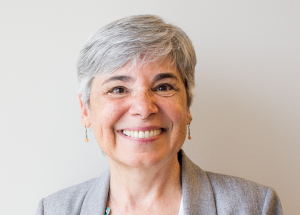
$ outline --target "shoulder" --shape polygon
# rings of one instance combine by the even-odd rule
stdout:
[[[109,170],[107,170],[99,177],[87,181],[56,192],[41,200],[38,207],[37,215],[48,214],[56,214],[54,215],[63,214],[80,214],[83,206],[88,203],[92,203],[98,196],[95,197],[95,191],[100,195],[105,195],[107,189],[109,178]],[[102,196],[99,197],[102,198]]]
[[[281,204],[278,196],[274,189],[248,180],[233,176],[209,172],[203,170],[189,159],[182,150],[178,153],[178,158],[182,168],[182,178],[183,192],[188,200],[185,204],[188,204],[187,211],[191,210],[208,214],[228,214],[251,214],[278,215],[282,214]],[[209,213],[205,213],[203,212],[209,211]],[[210,206],[208,211],[208,205]]]
[[[245,213],[249,211],[254,211],[258,214],[282,214],[280,201],[278,196],[274,189],[242,178],[221,174],[209,172],[206,172],[213,190],[215,198],[216,206],[218,211],[244,211]]]
[[[226,194],[237,195],[237,194],[241,195],[245,194],[246,196],[250,194],[259,196],[264,197],[266,193],[269,188],[265,186],[245,179],[233,176],[205,171],[209,179],[215,194]]]
[[[46,211],[50,212],[50,211],[54,213],[65,214],[69,213],[72,214],[76,211],[80,211],[83,202],[85,197],[89,191],[90,190],[99,183],[100,178],[96,178],[92,179],[74,186],[64,189],[52,194],[45,198],[39,203],[43,205],[43,210]]]
[[[78,198],[83,198],[91,188],[99,183],[99,177],[97,178],[91,179],[85,182],[69,187],[54,193],[45,198],[44,202],[47,201],[51,202],[53,200],[65,201],[71,201]]]

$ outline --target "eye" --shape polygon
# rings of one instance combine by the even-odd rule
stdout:
[[[115,87],[110,90],[109,93],[116,94],[122,94],[126,93],[126,89],[123,87],[117,86],[119,87]]]
[[[173,96],[175,93],[179,91],[179,89],[170,84],[164,83],[165,84],[161,84],[154,88],[153,91],[154,92],[158,95],[165,97]]]
[[[156,91],[169,91],[174,90],[174,87],[172,85],[166,84],[161,84],[163,85],[159,85],[156,89]]]

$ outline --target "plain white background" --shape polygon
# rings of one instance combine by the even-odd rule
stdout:
[[[89,143],[85,143],[85,132],[80,122],[80,112],[77,94],[76,63],[78,52],[87,38],[101,27],[117,19],[133,14],[155,14],[180,27],[189,35],[196,49],[197,56],[195,100],[191,109],[193,117],[191,128],[192,140],[185,143],[184,149],[193,161],[205,170],[238,176],[275,188],[281,199],[285,214],[300,214],[299,202],[300,196],[300,17],[300,2],[296,0],[249,0],[243,1],[201,0],[189,1],[153,0],[149,1],[133,0],[124,1],[120,0],[102,1],[32,0],[2,0],[0,10],[1,35],[0,48],[0,97],[1,101],[0,122],[0,166],[1,170],[0,183],[0,214],[27,215],[34,214],[39,200],[56,191],[98,176],[109,165],[93,139]]]

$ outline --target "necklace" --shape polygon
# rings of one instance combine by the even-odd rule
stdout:
[[[118,213],[118,214],[122,215],[121,214],[119,211],[119,210],[115,204],[114,203],[111,195],[109,192],[109,197],[112,203],[112,204],[116,209]],[[106,207],[105,215],[109,215],[111,211],[109,207]]]

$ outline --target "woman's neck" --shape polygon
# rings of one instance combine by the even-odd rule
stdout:
[[[111,175],[110,182],[110,194],[115,204],[119,205],[118,207],[128,210],[138,210],[138,208],[148,208],[148,210],[153,207],[159,207],[159,204],[165,205],[169,205],[180,202],[182,194],[181,185],[181,169],[176,155],[166,163],[146,168],[132,168],[118,165],[113,161],[109,159]]]

